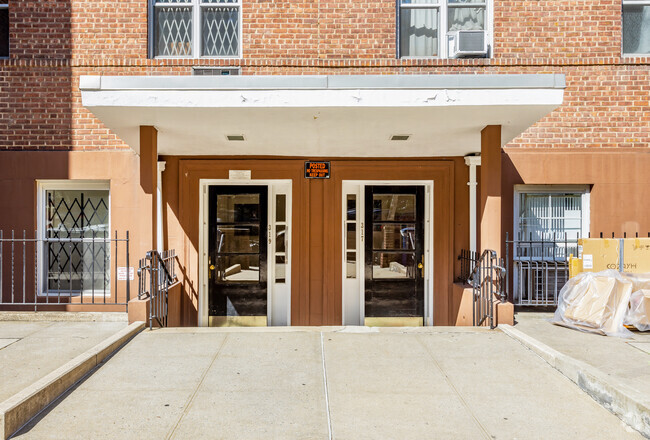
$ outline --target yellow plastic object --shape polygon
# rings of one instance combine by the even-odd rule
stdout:
[[[580,258],[574,257],[573,254],[570,254],[569,259],[569,278],[573,278],[574,277],[583,271],[582,263],[582,259]]]

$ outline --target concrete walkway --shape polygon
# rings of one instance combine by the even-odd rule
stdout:
[[[361,328],[284,328],[259,330],[169,329],[142,332],[82,383],[24,428],[16,437],[23,439],[87,439],[194,438],[378,439],[438,438],[442,439],[547,438],[631,439],[641,437],[525,347],[500,331],[454,328],[369,330]]]
[[[54,322],[40,321],[36,322],[20,321],[0,321],[0,403],[58,368],[75,357],[127,326],[128,322]]]

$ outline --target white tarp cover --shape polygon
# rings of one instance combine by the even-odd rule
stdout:
[[[613,336],[628,337],[632,334],[623,326],[633,288],[633,281],[626,275],[614,270],[608,270],[594,273],[584,272],[569,280],[561,290],[557,308],[552,323],[584,331]]]

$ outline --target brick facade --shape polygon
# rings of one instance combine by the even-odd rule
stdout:
[[[10,4],[10,59],[0,61],[0,149],[92,150],[128,147],[81,106],[77,79],[84,74],[121,75],[188,75],[194,65],[241,66],[243,75],[324,74],[565,73],[567,77],[565,104],[512,142],[511,147],[647,147],[650,143],[650,57],[621,57],[621,0],[526,0],[494,2],[494,41],[492,58],[461,60],[396,60],[395,0],[381,0],[357,2],[243,0],[243,59],[191,59],[147,60],[147,0],[58,0],[12,0]]]

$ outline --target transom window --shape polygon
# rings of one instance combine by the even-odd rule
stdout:
[[[622,7],[623,45],[623,54],[650,54],[650,0],[622,0]]]
[[[398,57],[447,57],[446,38],[447,32],[462,30],[486,30],[488,25],[486,17],[488,4],[488,0],[398,0]]]
[[[9,56],[9,7],[8,2],[4,2],[0,1],[0,58],[5,58]]]
[[[153,54],[157,57],[240,57],[241,5],[241,0],[153,0]]]

